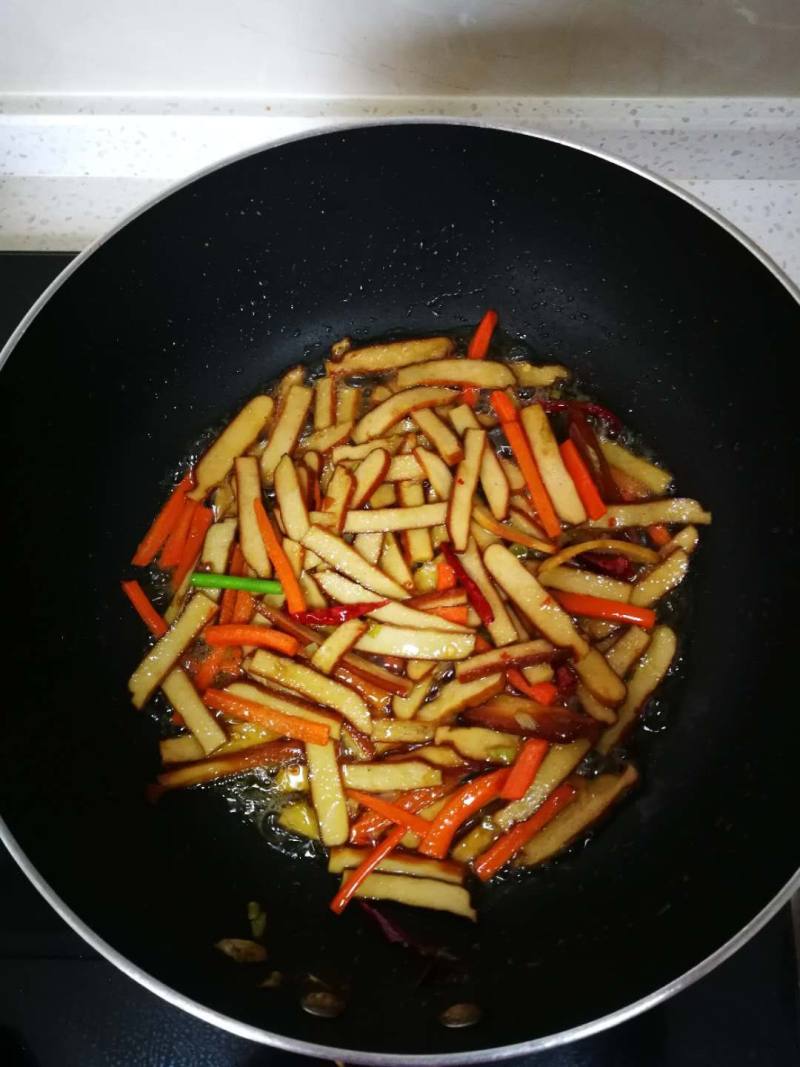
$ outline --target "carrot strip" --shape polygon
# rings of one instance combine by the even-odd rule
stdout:
[[[486,311],[475,331],[469,343],[467,354],[468,359],[484,359],[487,355],[492,336],[498,321],[497,311],[491,309]]]
[[[384,858],[396,848],[407,831],[404,826],[398,826],[387,835],[371,852],[341,887],[331,902],[330,907],[335,914],[341,914],[351,899],[358,887]]]
[[[277,537],[261,500],[254,500],[253,505],[257,522],[267,553],[275,569],[276,574],[282,585],[286,600],[287,608],[290,613],[306,611],[305,598],[292,568],[280,542]]]
[[[210,653],[200,662],[194,675],[195,684],[201,694],[212,685],[219,674],[226,673],[234,674],[238,673],[241,661],[241,651],[232,646],[218,646],[211,649]],[[217,625],[227,625],[240,620],[233,619],[240,590],[226,589],[222,593]],[[242,576],[244,572],[245,560],[238,541],[234,544],[229,565],[229,573],[234,576]],[[249,622],[252,616],[252,611],[243,621]]]
[[[566,783],[560,786],[551,794],[531,817],[513,827],[494,842],[473,864],[473,870],[479,879],[486,881],[495,875],[514,855],[523,845],[552,820],[558,812],[572,801],[577,793],[574,787]]]
[[[393,806],[406,812],[415,813],[427,807],[445,795],[450,787],[442,785],[434,787],[423,787],[403,793],[393,801]],[[385,830],[391,825],[391,821],[374,811],[370,810],[358,818],[351,826],[350,840],[354,845],[370,844],[374,838]]]
[[[491,651],[494,646],[481,635],[476,633],[474,652],[476,654]]]
[[[327,725],[287,714],[258,703],[237,697],[222,690],[212,688],[205,692],[204,701],[208,707],[236,719],[248,722],[256,722],[288,738],[319,745],[326,745],[330,736],[330,731]]]
[[[501,391],[494,391],[491,395],[491,404],[500,421],[507,440],[514,454],[527,485],[534,506],[544,529],[549,537],[556,538],[561,534],[561,526],[539,471],[526,435],[518,419],[518,413],[510,399]]]
[[[364,807],[373,811],[398,826],[402,826],[418,835],[424,836],[430,828],[431,822],[415,814],[379,797],[358,790],[348,789],[348,796],[357,801]]]
[[[647,527],[647,532],[652,541],[657,545],[662,547],[670,542],[671,538],[671,534],[665,525],[661,524],[655,524]]]
[[[159,566],[163,569],[177,566],[181,559],[195,511],[199,508],[199,502],[186,498],[183,502],[180,514],[160,554],[159,561]]]
[[[566,469],[574,484],[579,497],[590,519],[597,520],[605,514],[607,509],[604,503],[587,467],[578,452],[572,440],[567,440],[561,444],[559,450]]]
[[[501,798],[511,800],[521,799],[532,784],[549,748],[548,742],[535,737],[525,742],[517,758],[509,771],[508,776],[499,794]]]
[[[532,536],[508,524],[499,522],[483,507],[478,506],[474,510],[473,515],[474,519],[479,526],[505,540],[516,543],[543,553],[552,553],[556,550],[554,545]]]
[[[596,618],[637,625],[645,629],[650,629],[655,625],[656,615],[655,610],[595,596],[550,590],[550,593],[569,614],[591,618]]]
[[[220,624],[230,623],[233,619],[233,615],[238,594],[238,590],[230,589],[225,589],[222,594],[218,619]],[[242,576],[244,572],[244,557],[240,546],[237,541],[233,549],[229,566],[229,573],[234,576]]]
[[[419,847],[419,851],[434,858],[441,859],[445,857],[455,834],[459,827],[474,813],[498,796],[508,774],[507,770],[503,769],[486,774],[469,782],[454,793],[435,818]]]
[[[217,676],[223,669],[225,648],[212,648],[207,656],[198,662],[196,668],[193,672],[193,680],[197,689],[201,694],[213,684]]]
[[[437,566],[437,576],[436,591],[447,591],[455,587],[457,583],[455,573],[452,567],[446,562],[440,562]]]
[[[195,509],[180,560],[172,577],[172,586],[176,591],[180,588],[187,574],[193,569],[202,549],[203,542],[210,526],[213,521],[213,515],[210,509],[204,506],[200,506]]]
[[[289,635],[264,626],[237,624],[209,626],[204,633],[204,640],[211,646],[239,646],[248,645],[275,650],[289,656],[295,656],[299,647],[298,641]]]
[[[189,471],[181,480],[172,492],[170,496],[157,515],[147,533],[138,546],[132,560],[133,565],[146,566],[152,562],[166,541],[179,517],[182,511],[186,494],[194,485],[193,472]]]
[[[551,682],[547,681],[533,684],[529,686],[530,693],[533,699],[544,706],[548,706],[552,705],[558,695],[558,687]]]
[[[153,636],[159,639],[169,629],[166,622],[153,606],[147,597],[139,582],[135,580],[121,582],[122,589],[136,611]]]
[[[221,672],[227,675],[236,675],[240,674],[243,655],[242,649],[237,646],[227,646],[221,649],[222,654],[221,663]]]
[[[518,411],[514,404],[508,395],[500,390],[492,391],[490,398],[491,405],[495,412],[501,423],[518,421]]]
[[[509,668],[506,672],[506,678],[515,689],[534,700],[541,705],[548,706],[552,704],[558,695],[558,688],[552,682],[542,682],[531,685],[518,668]]]
[[[497,312],[491,309],[486,311],[470,340],[467,352],[467,359],[484,359],[487,355],[492,336],[498,320]],[[475,387],[471,386],[462,390],[462,401],[474,409],[480,391]]]
[[[236,594],[235,602],[231,619],[231,623],[238,624],[249,623],[255,613],[256,607],[256,600],[254,596],[248,592],[240,589]]]

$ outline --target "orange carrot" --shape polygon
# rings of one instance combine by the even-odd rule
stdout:
[[[446,855],[456,831],[464,822],[493,799],[498,796],[508,774],[507,770],[503,769],[483,775],[467,783],[453,794],[430,825],[429,829],[419,846],[419,851],[434,858],[441,859]]]
[[[162,547],[170,534],[182,511],[186,494],[194,485],[193,472],[189,471],[174,489],[170,496],[157,515],[147,533],[139,545],[132,559],[133,564],[139,566],[146,566],[151,563]]]
[[[550,589],[550,593],[569,614],[591,618],[596,618],[637,625],[645,629],[651,629],[656,623],[656,612],[650,608],[637,606],[596,596],[564,592]]]
[[[526,435],[518,419],[518,413],[510,399],[501,391],[494,391],[491,395],[491,404],[501,423],[506,437],[524,477],[534,506],[544,529],[549,537],[556,538],[561,534],[561,526],[539,471]]]
[[[590,519],[595,521],[605,514],[607,509],[586,465],[577,450],[572,440],[567,440],[560,445],[561,456],[568,473],[572,480],[582,503]]]
[[[364,807],[367,808],[398,826],[402,826],[416,834],[423,836],[430,830],[431,823],[422,817],[381,798],[358,790],[348,789],[348,796],[355,800]]]
[[[473,863],[473,870],[479,879],[486,881],[492,877],[540,830],[549,823],[562,808],[571,803],[577,793],[574,787],[565,783],[558,787],[529,819],[514,826],[499,838],[480,856]]]
[[[238,590],[227,589],[223,591],[218,619],[220,624],[226,624],[232,621],[238,594]],[[238,541],[233,549],[229,566],[229,573],[234,576],[242,576],[244,572],[244,557]]]
[[[210,509],[204,506],[200,506],[195,509],[180,560],[172,577],[171,583],[174,590],[179,590],[187,574],[192,570],[200,554],[206,534],[213,521],[213,515]]]
[[[238,593],[238,591],[231,589],[227,589],[222,592],[219,620],[221,624],[227,624],[232,620]]]
[[[180,514],[160,554],[159,561],[159,566],[163,569],[177,566],[181,559],[195,511],[199,508],[199,502],[185,497]]]
[[[253,504],[257,522],[267,553],[275,569],[276,574],[282,585],[289,614],[306,611],[306,604],[302,591],[289,561],[280,542],[277,537],[261,500],[255,500]]]
[[[532,684],[528,683],[521,671],[517,668],[509,668],[506,672],[506,678],[515,689],[544,706],[550,706],[558,695],[558,688],[552,682],[543,682]]]
[[[295,656],[299,647],[298,641],[289,635],[267,627],[258,625],[229,624],[209,626],[204,633],[204,640],[211,646],[239,646],[248,645],[275,650],[289,656]]]
[[[153,606],[147,597],[138,580],[121,582],[122,589],[130,601],[134,608],[153,636],[159,639],[169,629],[166,622]]]
[[[520,544],[540,552],[552,554],[555,550],[555,546],[549,542],[544,541],[529,534],[511,525],[499,522],[486,510],[481,507],[476,509],[474,518],[478,525],[489,532],[493,533],[504,540]]]
[[[467,359],[482,359],[486,357],[494,330],[498,320],[498,316],[496,312],[490,309],[485,313],[470,340],[467,352]],[[463,402],[474,408],[480,391],[475,387],[470,386],[462,389],[462,398]]]
[[[447,793],[449,786],[444,785],[433,787],[423,787],[406,792],[395,798],[392,806],[406,812],[416,813],[432,804]],[[380,833],[387,829],[391,824],[391,820],[386,818],[371,809],[359,817],[351,826],[350,841],[356,845],[368,844]]]
[[[491,309],[486,311],[475,331],[469,343],[467,354],[468,359],[482,359],[486,357],[494,330],[497,324],[498,318],[497,312]]]
[[[224,654],[228,649],[219,647],[212,649],[202,660],[198,661],[193,673],[193,680],[198,691],[202,693],[212,686],[218,674],[222,673],[224,661]]]
[[[671,534],[665,525],[661,524],[655,524],[647,527],[648,534],[655,545],[663,547],[671,541]]]
[[[231,675],[239,673],[243,656],[241,648],[234,646],[227,646],[222,649],[222,672]]]
[[[437,591],[446,591],[455,587],[457,583],[455,573],[452,567],[447,562],[440,562],[437,566],[437,580],[436,587]]]
[[[490,399],[491,405],[495,412],[501,423],[518,421],[518,411],[510,397],[500,389],[492,392]]]
[[[351,899],[358,887],[384,858],[392,852],[398,845],[407,831],[404,826],[397,826],[372,850],[359,867],[354,870],[341,887],[331,902],[330,907],[335,914],[341,914]]]
[[[501,798],[511,800],[521,799],[533,782],[549,748],[548,742],[538,738],[534,738],[526,741],[510,770],[507,778],[499,794]]]
[[[544,706],[550,706],[555,700],[558,695],[558,688],[553,682],[546,681],[529,685],[530,694],[534,700]]]
[[[484,652],[491,651],[494,646],[481,635],[477,633],[475,640],[474,654],[478,654]]]
[[[308,743],[326,745],[330,736],[330,729],[326,724],[315,722],[296,716],[289,715],[256,702],[237,697],[223,690],[210,688],[204,695],[204,701],[208,707],[238,720],[258,723],[286,737]]]
[[[464,626],[468,625],[468,608],[465,604],[461,606],[457,606],[433,608],[429,609],[429,613],[457,624]]]
[[[199,662],[194,674],[194,681],[197,689],[202,693],[211,686],[219,674],[238,674],[242,657],[241,650],[231,646],[218,646],[213,648],[205,658]],[[233,622],[243,621],[248,622],[252,616],[252,612],[243,620],[233,619],[240,590],[225,589],[220,599],[220,609],[217,619],[217,625],[227,625]],[[243,576],[245,563],[239,543],[235,542],[228,567],[229,573],[235,576]]]
[[[238,590],[236,596],[236,598],[231,619],[231,623],[249,623],[255,613],[256,607],[256,600],[253,595],[243,590]]]
[[[243,576],[245,572],[245,559],[239,542],[237,541],[234,545],[231,556],[230,562],[228,568],[228,573],[235,576]]]

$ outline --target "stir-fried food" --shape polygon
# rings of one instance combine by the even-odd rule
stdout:
[[[614,756],[676,660],[673,591],[685,581],[708,512],[695,500],[670,494],[672,475],[637,449],[612,411],[579,396],[564,367],[495,358],[497,316],[492,310],[465,343],[444,335],[357,347],[346,340],[334,345],[323,375],[310,380],[303,368],[292,368],[274,388],[249,400],[173,490],[132,557],[146,576],[122,586],[154,640],[129,682],[134,707],[143,708],[160,692],[172,712],[161,750],[164,767],[150,795],[248,775],[266,777],[282,799],[273,818],[274,833],[315,840],[327,850],[335,914],[356,898],[386,899],[475,919],[469,880],[489,881],[508,867],[545,862],[580,838],[639,781],[635,766]],[[144,589],[170,595],[160,612]]]

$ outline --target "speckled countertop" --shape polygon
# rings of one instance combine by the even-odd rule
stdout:
[[[14,94],[0,96],[0,250],[78,250],[172,183],[229,156],[301,132],[334,124],[413,116],[459,117],[528,130],[537,130],[606,152],[666,177],[714,207],[763,247],[796,280],[800,281],[800,98],[554,98],[468,97],[280,98],[269,100],[241,97],[206,99],[194,97],[45,96]]]

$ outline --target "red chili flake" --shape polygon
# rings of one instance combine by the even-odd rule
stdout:
[[[569,697],[574,693],[577,687],[577,678],[571,668],[564,664],[560,664],[555,671],[555,677],[556,683],[559,693],[562,697]]]

